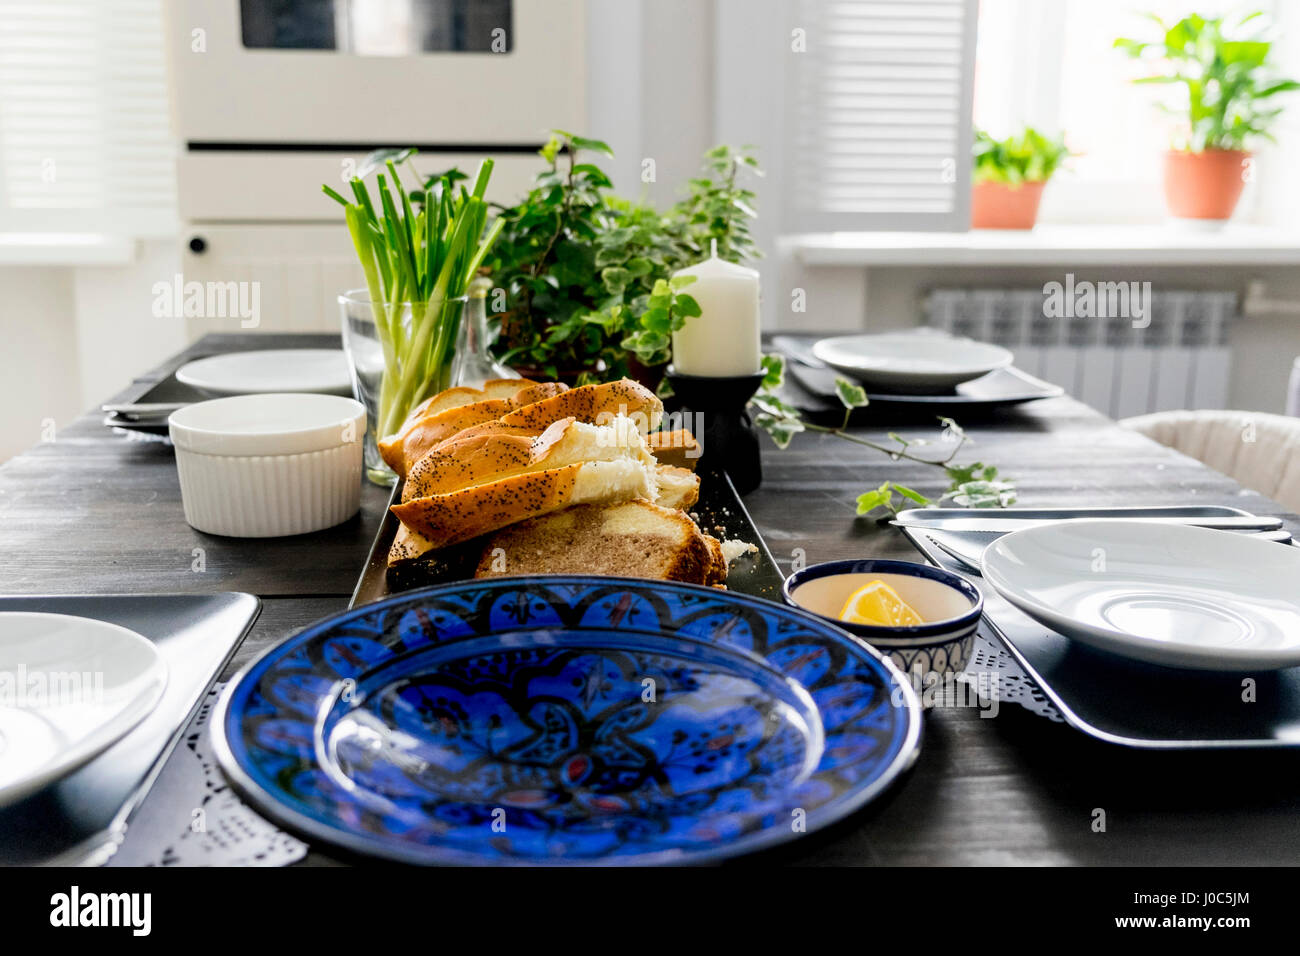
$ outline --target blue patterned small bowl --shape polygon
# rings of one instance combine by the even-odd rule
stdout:
[[[973,584],[956,574],[924,564],[891,560],[843,560],[816,564],[795,572],[786,581],[782,592],[788,604],[814,612],[889,655],[895,664],[915,679],[931,676],[962,672],[968,660],[983,607],[983,596]],[[837,613],[851,593],[873,579],[880,579],[892,587],[927,622],[918,626],[894,627],[857,624],[840,621]]]

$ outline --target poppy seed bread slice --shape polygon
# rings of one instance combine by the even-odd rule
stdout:
[[[489,398],[443,408],[439,403],[429,406],[431,410],[420,416],[410,416],[395,435],[383,437],[378,443],[380,453],[386,463],[403,478],[418,460],[433,447],[471,426],[496,421],[505,415],[539,401],[559,396],[569,389],[563,383],[529,383],[509,397]],[[433,397],[440,399],[445,392]]]
[[[600,426],[578,421],[571,417],[555,422],[538,434],[524,426],[501,426],[451,438],[429,452],[417,462],[407,476],[402,495],[403,501],[462,490],[485,482],[586,461],[604,461],[632,458],[652,468],[656,463],[633,419],[617,416]]]

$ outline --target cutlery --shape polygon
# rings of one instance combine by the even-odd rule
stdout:
[[[129,418],[163,418],[189,403],[139,403],[105,404],[100,407],[102,411],[119,415]]]
[[[981,574],[981,562],[984,548],[1002,535],[985,532],[940,530],[927,528],[922,529],[929,540],[969,571]],[[1284,530],[1266,530],[1255,532],[1245,529],[1237,529],[1241,533],[1264,540],[1287,544],[1292,541],[1290,533]],[[938,535],[948,536],[946,540]]]
[[[943,519],[941,525],[907,519],[905,511],[891,522],[897,526],[939,531],[1002,534],[1021,529],[1082,520],[1095,520],[1095,516],[1048,518],[1020,518],[991,515],[987,518],[956,517]],[[1122,520],[1142,523],[1190,526],[1222,530],[1272,531],[1284,528],[1281,518],[1240,515],[1209,517],[1164,516],[1126,517]]]
[[[772,344],[789,359],[809,368],[816,369],[829,370],[828,366],[814,355],[812,351],[812,343],[800,338],[789,336],[778,335],[773,337]]]

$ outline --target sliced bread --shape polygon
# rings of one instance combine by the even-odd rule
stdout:
[[[694,471],[702,452],[700,444],[688,429],[677,429],[669,431],[653,431],[647,436],[648,446],[652,454],[662,463],[689,470]]]
[[[392,511],[404,525],[421,535],[430,548],[440,548],[490,532],[516,522],[578,504],[615,502],[638,497],[653,498],[656,492],[655,468],[631,458],[607,461],[587,461],[545,470],[519,474],[450,493],[417,498],[392,506]]]
[[[486,539],[475,577],[569,573],[636,577],[711,585],[725,584],[727,566],[718,541],[703,533],[685,513],[641,500],[604,505],[581,505],[512,525]]]
[[[494,421],[509,413],[539,401],[561,395],[569,388],[561,383],[531,383],[508,397],[488,398],[444,408],[437,405],[430,406],[433,410],[420,417],[410,416],[396,434],[382,438],[378,443],[379,451],[385,462],[401,476],[405,476],[411,466],[430,449],[468,427]],[[445,392],[433,397],[439,399]]]
[[[633,419],[617,415],[605,425],[592,425],[569,417],[553,423],[539,434],[524,426],[505,426],[454,436],[430,451],[414,464],[407,476],[402,495],[403,501],[462,490],[485,482],[585,461],[603,461],[632,458],[652,468],[656,463]]]

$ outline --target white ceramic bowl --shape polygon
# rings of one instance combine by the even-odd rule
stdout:
[[[969,339],[933,334],[903,332],[842,336],[819,340],[813,347],[815,357],[833,368],[869,384],[902,391],[919,391],[950,388],[1012,364],[1013,354],[1002,347]]]
[[[1105,651],[1151,663],[1204,670],[1249,672],[1300,666],[1300,549],[1227,531],[1120,520],[1066,521],[1015,531],[996,540],[983,552],[983,576],[1001,595],[1036,620],[1070,638]]]
[[[195,528],[206,533],[239,537],[270,537],[305,533],[333,526],[353,516],[359,509],[366,413],[363,405],[354,399],[328,395],[287,393],[228,397],[189,405],[169,416],[169,433],[175,447],[186,521]]]

